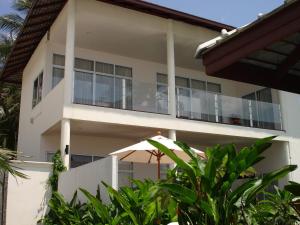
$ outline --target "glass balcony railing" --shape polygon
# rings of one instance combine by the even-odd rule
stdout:
[[[177,95],[177,117],[182,118],[200,120],[211,122],[221,123],[268,129],[283,130],[280,106],[279,104],[257,101],[234,97],[226,96],[219,94],[196,90],[192,90],[190,96]]]
[[[282,123],[280,105],[278,104],[245,99],[241,98],[226,96],[219,94],[199,90],[176,88],[177,112],[177,118],[197,120],[220,123],[268,129],[283,130]],[[119,79],[113,82],[93,83],[92,80],[85,80],[75,81],[73,101],[76,104],[82,104],[120,109],[163,114],[168,114],[168,94],[167,87],[157,86],[155,84],[136,82],[129,79]]]
[[[155,85],[154,84],[139,82],[133,82],[129,79],[121,79],[111,82],[106,82],[93,84],[92,80],[85,80],[75,81],[73,99],[73,103],[78,104],[91,105],[112,108],[130,110],[144,112],[156,113],[163,114],[168,114],[168,98],[167,93],[158,93]]]

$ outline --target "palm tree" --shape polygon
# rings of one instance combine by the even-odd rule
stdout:
[[[18,126],[19,113],[20,103],[20,88],[15,85],[1,84],[0,85],[0,140],[0,147],[8,148],[9,149],[14,150],[16,149]]]
[[[0,171],[0,175],[2,175],[6,172],[19,177],[26,178],[27,176],[20,172],[12,165],[11,160],[16,158],[18,153],[8,150],[9,149],[15,150],[16,148],[18,127],[20,100],[20,87],[13,85],[4,83],[0,83],[0,148]],[[15,40],[23,25],[25,17],[33,3],[34,0],[13,0],[12,7],[16,12],[0,16],[0,73]]]
[[[4,32],[9,38],[12,42],[14,41],[17,35],[20,31],[23,25],[24,21],[24,17],[28,12],[33,3],[33,0],[15,0],[12,4],[12,8],[18,12],[16,13],[11,13],[4,15],[0,16],[0,31]]]
[[[20,99],[20,87],[13,85],[4,83],[0,83],[0,147],[8,148],[14,150],[16,149],[18,126],[19,113]],[[0,16],[0,73],[15,40],[23,25],[25,16],[28,12],[33,3],[34,0],[14,0],[12,3],[12,8],[17,12]]]

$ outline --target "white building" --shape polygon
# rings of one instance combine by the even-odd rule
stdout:
[[[105,157],[111,152],[127,146],[148,137],[156,135],[158,131],[171,138],[183,141],[199,149],[218,144],[235,143],[239,146],[247,145],[256,139],[274,135],[278,136],[271,149],[266,152],[267,158],[257,166],[257,171],[261,174],[288,164],[298,164],[297,151],[300,146],[300,131],[295,133],[295,126],[300,127],[297,116],[299,109],[299,96],[288,93],[248,84],[210,77],[205,74],[200,60],[193,58],[198,45],[220,35],[221,29],[233,29],[229,26],[140,1],[127,0],[123,1],[70,0],[64,5],[64,0],[47,3],[43,0],[35,4],[13,51],[3,75],[4,79],[16,82],[22,79],[22,93],[19,132],[18,150],[35,161],[47,161],[56,150],[61,149],[66,165],[73,167]],[[155,176],[155,170],[145,170],[141,164],[125,165],[127,173],[136,178],[150,177]],[[23,55],[19,49],[28,47],[33,54]],[[298,169],[291,178],[300,181],[300,173]],[[17,71],[22,73],[18,76],[11,75]]]

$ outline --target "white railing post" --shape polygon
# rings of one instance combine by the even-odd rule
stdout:
[[[219,122],[219,109],[218,98],[218,94],[216,94],[214,95],[215,101],[215,110],[216,122]]]
[[[253,119],[252,103],[252,100],[248,100],[249,106],[249,114],[250,126],[253,127],[254,126]]]

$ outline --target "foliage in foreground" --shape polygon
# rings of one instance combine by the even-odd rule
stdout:
[[[158,197],[153,198],[151,194],[151,189],[155,187],[155,183],[151,181],[147,181],[143,182],[136,180],[134,182],[137,187],[133,189],[128,187],[124,187],[117,191],[105,184],[106,187],[111,200],[111,204],[104,204],[100,198],[99,189],[96,196],[81,188],[80,191],[86,198],[86,202],[82,204],[77,200],[77,191],[74,195],[73,198],[69,203],[64,200],[63,196],[56,192],[54,192],[52,197],[48,204],[50,210],[48,214],[42,221],[44,225],[62,225],[81,224],[85,225],[96,224],[103,225],[107,224],[114,225],[132,224],[136,225],[157,224],[166,224],[171,221],[176,219],[176,203],[170,199],[166,198]]]
[[[63,161],[61,157],[61,153],[59,149],[54,155],[52,159],[53,164],[52,169],[52,173],[48,181],[49,184],[51,188],[52,192],[53,192],[57,191],[58,187],[58,184],[59,174],[67,169],[66,168],[64,165]]]
[[[222,146],[218,145],[212,148],[206,149],[206,154],[207,160],[203,160],[195,154],[196,153],[184,143],[176,142],[191,158],[191,162],[187,163],[180,159],[169,149],[157,142],[150,140],[149,141],[176,162],[177,166],[173,171],[173,180],[159,185],[160,189],[168,191],[178,203],[178,219],[183,225],[188,223],[192,225],[205,224],[209,225],[238,224],[247,224],[245,208],[257,203],[256,196],[275,181],[285,176],[291,171],[295,170],[297,166],[286,166],[278,170],[268,173],[262,179],[254,178],[250,179],[233,191],[234,182],[238,179],[240,175],[246,172],[263,159],[262,153],[271,146],[271,141],[274,137],[259,140],[249,147],[244,147],[238,152],[234,145],[230,145]]]
[[[11,163],[11,160],[16,158],[17,157],[17,153],[16,152],[5,149],[1,149],[0,147],[0,173],[1,175],[7,172],[11,174],[11,175],[15,177],[28,178],[24,173],[20,172],[16,169],[19,169]]]
[[[175,142],[192,158],[188,164],[179,158],[169,149],[155,141],[149,141],[174,161],[178,166],[170,171],[166,180],[157,182],[149,181],[133,181],[134,188],[124,187],[117,191],[104,183],[111,200],[111,204],[104,204],[101,200],[99,193],[95,196],[80,188],[86,200],[82,205],[77,199],[77,193],[75,193],[73,200],[68,204],[59,193],[54,192],[52,198],[49,202],[50,212],[42,222],[47,225],[95,224],[136,225],[167,224],[173,221],[177,221],[183,225],[238,225],[293,224],[300,220],[293,204],[296,196],[287,190],[282,191],[277,188],[275,193],[266,193],[267,199],[262,201],[258,200],[258,194],[262,193],[271,183],[285,176],[291,171],[295,170],[297,166],[287,166],[267,174],[262,179],[250,178],[237,188],[232,188],[239,177],[252,171],[254,165],[264,159],[261,154],[271,146],[272,137],[259,140],[249,147],[244,147],[238,152],[234,145],[216,146],[206,150],[206,159],[202,159],[190,148],[185,143]]]

